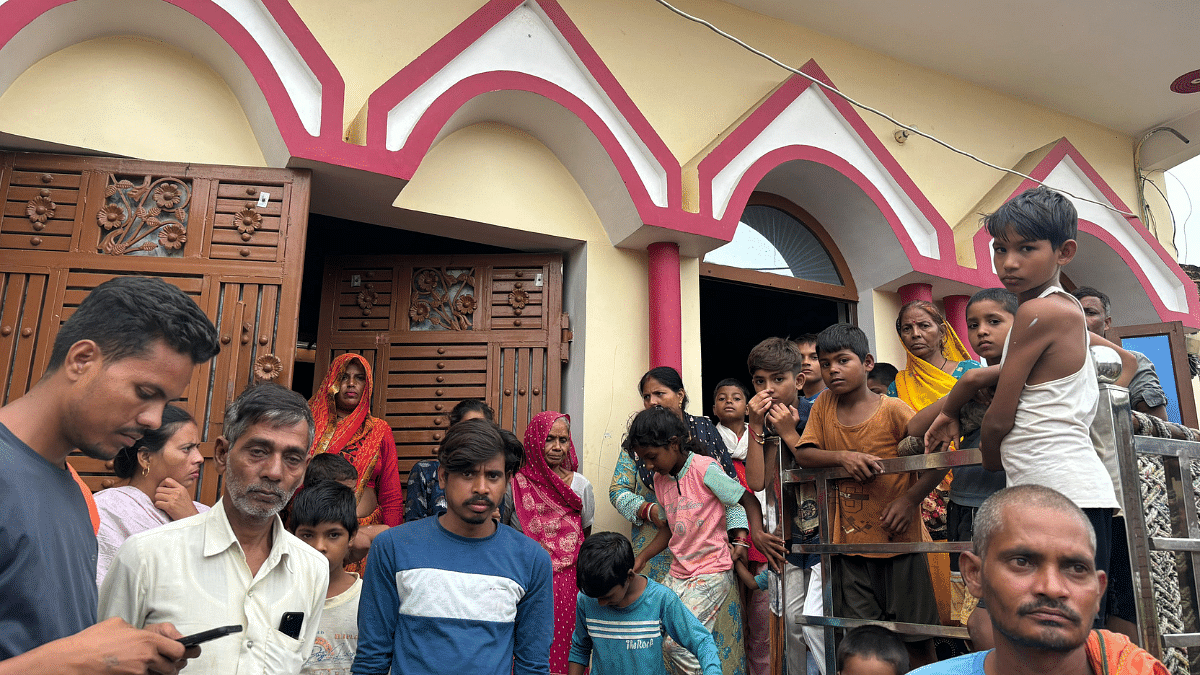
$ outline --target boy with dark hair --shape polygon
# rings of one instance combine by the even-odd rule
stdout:
[[[322,481],[332,481],[345,484],[352,489],[358,478],[358,472],[351,463],[340,454],[326,453],[319,453],[310,458],[308,466],[305,473],[303,485],[306,487]]]
[[[713,415],[717,420],[717,430],[734,460],[742,462],[743,468],[746,457],[748,438],[745,434],[747,403],[751,396],[749,389],[740,381],[734,378],[725,378],[717,383],[713,396]]]
[[[863,625],[850,630],[841,641],[837,653],[837,666],[839,675],[879,675],[890,672],[895,675],[904,675],[909,672],[909,657],[903,643],[895,633],[881,626],[875,625]]]
[[[581,592],[577,596],[576,621],[570,654],[569,675],[583,675],[590,664],[592,673],[598,675],[636,673],[640,675],[666,674],[663,652],[663,632],[695,655],[705,675],[721,675],[720,661],[712,635],[671,589],[633,571],[635,557],[629,540],[619,533],[603,532],[588,537],[580,548],[577,570],[577,584]]]
[[[802,346],[786,339],[775,337],[765,339],[753,348],[747,358],[747,366],[756,395],[749,402],[747,481],[750,490],[778,492],[772,488],[778,469],[780,443],[791,449],[799,440],[813,405],[801,395],[806,364]],[[824,613],[820,601],[820,578],[819,555],[788,554],[782,579],[787,607],[780,608],[785,618],[810,613]],[[805,484],[789,491],[794,501],[790,544],[819,542],[815,491],[812,484]],[[805,644],[819,665],[824,662],[824,642],[819,628],[804,627],[792,621],[787,621],[787,657],[789,672],[806,672]],[[785,464],[792,469],[792,457],[783,457]],[[773,528],[777,525],[771,521],[766,527]]]
[[[515,450],[507,447],[497,427],[488,421],[474,418],[448,428],[439,450],[438,480],[446,495],[447,511],[439,516],[406,523],[381,533],[373,543],[364,577],[365,589],[360,605],[360,640],[352,672],[361,675],[391,672],[420,675],[446,672],[447,668],[468,666],[472,673],[499,675],[547,674],[553,626],[553,590],[550,555],[532,539],[497,523],[491,518],[522,458]]]
[[[982,421],[980,445],[986,469],[1005,469],[1008,485],[1037,484],[1059,490],[1086,512],[1097,533],[1096,566],[1107,571],[1110,557],[1112,513],[1119,505],[1110,475],[1090,439],[1090,427],[1096,411],[1098,387],[1088,345],[1116,346],[1100,337],[1089,334],[1083,310],[1078,300],[1059,287],[1060,271],[1076,254],[1077,214],[1066,196],[1042,186],[1023,192],[983,219],[993,240],[994,266],[1005,288],[1017,295],[1020,302],[996,378],[996,393]],[[1131,354],[1118,349],[1123,363],[1122,386],[1131,379],[1137,365]],[[1102,602],[1100,617],[1107,610]]]
[[[350,543],[358,528],[354,490],[334,480],[310,481],[310,472],[306,473],[304,489],[299,492],[293,502],[289,523],[290,532],[325,556],[329,563],[329,585],[314,645],[301,670],[301,675],[349,675],[357,648],[358,636],[357,614],[363,582],[357,574],[346,572],[343,567],[350,549]],[[316,457],[334,455],[324,453]]]
[[[878,394],[887,394],[888,388],[895,380],[898,374],[898,370],[894,365],[884,362],[877,362],[869,373],[868,382],[868,386],[871,391]]]
[[[820,374],[819,360],[817,353],[817,334],[807,333],[796,338],[794,342],[801,352],[802,357],[800,372],[804,376],[802,382],[797,377],[797,385],[801,388],[800,396],[810,404],[814,403],[817,396],[827,388]]]
[[[867,375],[874,365],[863,330],[848,324],[835,324],[820,332],[817,345],[822,375],[829,392],[819,398],[793,454],[801,467],[843,467],[852,477],[838,481],[830,538],[832,544],[887,543],[917,543],[929,540],[917,507],[942,477],[939,471],[926,471],[919,477],[911,473],[881,475],[880,459],[897,458],[897,445],[907,434],[907,425],[914,412],[902,400],[873,393],[867,387]],[[833,557],[833,615],[840,617],[931,624],[940,622],[925,554],[839,554]],[[932,640],[917,638],[909,646],[912,659],[927,663],[933,661]]]
[[[405,492],[404,521],[409,522],[443,513],[447,510],[444,494],[438,483],[437,477],[439,464],[437,459],[418,461],[410,471]],[[449,426],[454,426],[463,421],[473,419],[483,419],[489,422],[494,422],[494,411],[487,403],[479,399],[464,399],[454,406],[448,416]]]

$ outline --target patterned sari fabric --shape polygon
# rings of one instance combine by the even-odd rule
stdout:
[[[309,457],[322,452],[338,453],[349,461],[359,473],[355,491],[356,499],[361,497],[368,487],[376,489],[379,507],[372,514],[359,520],[360,527],[374,524],[399,525],[402,521],[403,497],[397,465],[397,455],[392,430],[386,422],[370,415],[370,404],[373,387],[373,378],[370,365],[360,354],[348,353],[339,356],[334,360],[317,393],[309,402],[315,423],[314,445],[309,452]],[[348,364],[355,360],[365,370],[366,384],[356,408],[345,418],[338,420],[335,397],[338,392],[341,378]],[[365,566],[365,560],[346,568],[359,574]]]
[[[576,615],[576,565],[583,538],[582,514],[583,500],[546,463],[544,451],[547,436],[556,420],[569,417],[552,410],[535,415],[526,429],[524,439],[527,456],[526,465],[512,478],[514,507],[524,532],[539,543],[550,554],[553,573],[554,601],[554,638],[550,651],[550,673],[567,673],[569,656]],[[578,463],[572,442],[563,461],[565,468],[574,471]]]
[[[1093,672],[1099,675],[1167,675],[1168,671],[1165,666],[1146,651],[1136,646],[1124,635],[1104,630],[1092,630],[1089,635],[1085,645],[1089,664]]]

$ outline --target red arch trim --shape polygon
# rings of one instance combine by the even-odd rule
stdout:
[[[262,92],[271,111],[276,125],[290,150],[295,154],[300,146],[312,146],[315,139],[307,132],[278,74],[263,50],[244,27],[225,10],[210,0],[160,0],[187,12],[214,30],[238,55],[245,64]],[[344,82],[336,67],[291,6],[284,0],[259,0],[276,21],[285,35],[321,83],[321,125],[319,137],[327,143],[341,141],[344,92]],[[0,48],[8,44],[11,39],[48,11],[76,0],[21,0],[0,5]]]
[[[633,165],[610,131],[599,131],[604,125],[597,114],[580,99],[564,89],[535,76],[507,71],[492,71],[473,75],[451,87],[423,115],[418,124],[426,134],[431,127],[440,130],[459,107],[478,94],[508,89],[531,91],[554,101],[584,121],[602,143],[620,172],[644,218],[659,208],[651,202],[642,203],[649,198],[636,172],[626,173]],[[381,151],[385,147],[388,113],[498,23],[523,4],[522,0],[491,0],[376,90],[368,99],[367,146]],[[667,207],[678,207],[682,202],[681,168],[679,162],[564,11],[555,0],[535,0],[606,95],[664,171],[667,183]],[[415,127],[404,149],[411,147],[418,131]],[[422,137],[413,148],[423,146],[422,153],[428,150],[428,145]],[[405,156],[400,165],[409,168],[413,160]],[[437,117],[430,117],[436,107]],[[457,106],[447,105],[456,100]]]

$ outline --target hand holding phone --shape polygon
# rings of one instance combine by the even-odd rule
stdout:
[[[243,627],[239,625],[229,625],[178,638],[178,641],[183,644],[185,648],[189,648],[197,646],[205,642],[227,635],[234,633],[242,632]]]

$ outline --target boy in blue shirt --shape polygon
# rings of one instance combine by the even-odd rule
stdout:
[[[581,546],[577,568],[577,584],[581,591],[577,597],[576,622],[569,659],[569,675],[583,675],[590,662],[593,675],[636,673],[640,675],[666,674],[663,647],[663,631],[695,655],[705,675],[721,675],[720,660],[711,634],[670,589],[634,572],[634,553],[629,540],[621,534],[605,531],[588,537]]]

